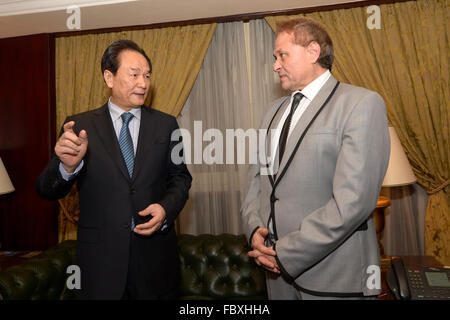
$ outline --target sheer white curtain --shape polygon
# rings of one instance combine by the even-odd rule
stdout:
[[[178,120],[180,127],[189,130],[191,143],[190,148],[191,162],[188,167],[193,177],[193,182],[188,202],[178,220],[178,230],[182,233],[199,234],[203,233],[218,234],[225,232],[235,234],[243,233],[239,211],[246,182],[248,165],[244,164],[237,164],[237,140],[234,138],[234,148],[226,149],[230,143],[226,134],[227,130],[243,129],[243,133],[250,128],[258,129],[263,111],[268,104],[283,94],[274,80],[273,66],[273,48],[275,37],[272,31],[264,19],[250,21],[249,23],[237,22],[219,24],[194,86]],[[234,152],[234,164],[227,163],[230,152]],[[247,153],[249,149],[249,137],[246,141]],[[246,155],[245,164],[250,160]]]
[[[401,187],[383,188],[382,194],[390,198],[392,205],[385,210],[385,226],[381,241],[383,243],[385,254],[390,255],[424,255],[424,222],[428,196],[425,190],[417,184]]]
[[[199,234],[203,233],[218,234],[225,232],[239,234],[243,232],[239,212],[247,177],[247,165],[239,164],[226,164],[226,129],[239,129],[259,128],[261,117],[270,102],[285,94],[280,87],[278,77],[272,70],[275,35],[264,19],[247,22],[236,22],[219,24],[195,84],[178,120],[181,128],[187,129],[190,133],[190,144],[185,145],[190,151],[190,160],[189,169],[193,177],[193,182],[188,202],[178,219],[178,231],[184,233]],[[386,211],[386,222],[382,240],[386,254],[407,255],[423,254],[424,238],[424,220],[427,197],[425,191],[417,185],[383,190],[383,194],[390,197],[392,204]],[[215,134],[207,129],[218,129],[222,136]]]

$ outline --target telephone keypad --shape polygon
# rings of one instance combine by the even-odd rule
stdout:
[[[407,279],[409,286],[411,290],[412,299],[431,299],[435,300],[446,299],[450,299],[450,287],[434,287],[427,285],[427,280],[424,274],[424,270],[420,268],[406,268],[407,274]]]

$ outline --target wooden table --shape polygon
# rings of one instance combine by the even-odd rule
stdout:
[[[25,261],[25,260],[35,256],[42,252],[40,251],[0,251],[0,271],[17,264],[19,264]]]

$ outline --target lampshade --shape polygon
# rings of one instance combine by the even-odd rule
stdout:
[[[1,157],[0,159],[0,195],[3,194],[9,193],[15,191],[15,189],[2,162]]]
[[[389,129],[391,144],[390,158],[388,168],[382,184],[383,187],[387,187],[402,186],[411,184],[416,182],[416,178],[413,172],[406,155],[403,149],[397,134],[393,127],[389,127]]]

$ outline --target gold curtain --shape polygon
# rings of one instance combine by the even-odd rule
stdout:
[[[389,120],[396,129],[420,185],[425,188],[430,195],[428,202],[425,223],[425,254],[431,255],[444,264],[450,264],[450,193],[449,180],[450,176],[449,119],[450,86],[449,79],[449,59],[450,55],[448,39],[450,35],[449,0],[422,0],[379,5],[381,22],[380,29],[369,29],[365,23],[373,13],[367,13],[367,7],[362,7],[321,12],[301,15],[311,18],[323,24],[332,38],[335,50],[335,62],[333,66],[333,73],[339,80],[371,89],[380,93],[386,101]],[[296,16],[266,17],[267,22],[274,30],[277,21],[288,19]]]
[[[216,28],[216,24],[197,25],[117,32],[63,37],[57,38],[55,42],[56,103],[56,117],[58,133],[66,117],[70,115],[97,108],[105,103],[110,95],[110,91],[104,82],[100,66],[101,58],[106,48],[113,42],[120,39],[129,39],[134,41],[143,48],[151,60],[153,68],[151,79],[151,88],[146,104],[154,108],[177,117],[187,99],[199,71]],[[75,186],[67,197],[60,201],[61,207],[59,219],[59,241],[70,239],[76,239],[76,224],[79,212],[77,192]]]

